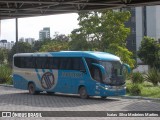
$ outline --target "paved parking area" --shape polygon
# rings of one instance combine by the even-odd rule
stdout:
[[[61,94],[51,95],[47,95],[46,93],[42,93],[39,95],[29,95],[27,90],[20,90],[10,87],[8,87],[0,86],[0,111],[160,111],[160,102],[156,102],[148,100],[130,99],[124,99],[109,97],[110,98],[104,100],[97,97],[93,97],[89,99],[81,99],[76,95],[65,95]],[[102,117],[98,119],[103,119]],[[52,118],[47,118],[50,119]],[[62,119],[64,118],[59,118]],[[151,118],[146,118],[149,119]]]

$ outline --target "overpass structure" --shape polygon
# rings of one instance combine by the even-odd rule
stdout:
[[[0,0],[0,20],[7,19],[16,18],[16,41],[18,41],[18,23],[17,18],[27,17],[40,16],[57,14],[68,13],[75,13],[83,11],[89,11],[103,9],[107,9],[118,8],[136,6],[157,5],[160,4],[160,0]]]
[[[125,7],[136,6],[155,5],[160,4],[160,0],[0,0],[0,19],[7,19],[14,18],[27,17],[38,16],[55,14],[68,13],[73,13],[83,11],[87,11],[103,9],[109,8],[108,9]]]

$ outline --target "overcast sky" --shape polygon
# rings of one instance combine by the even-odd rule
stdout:
[[[39,39],[39,31],[43,29],[43,27],[50,27],[50,31],[51,35],[52,38],[55,32],[59,32],[61,34],[70,34],[73,29],[78,28],[78,24],[77,17],[78,19],[78,14],[74,13],[71,14],[66,14],[54,15],[38,17],[23,18],[19,18],[18,21],[18,37],[21,38],[21,37],[28,38],[35,38],[36,40]],[[7,20],[2,20],[1,23],[1,34],[0,39],[5,39],[9,41],[15,41],[15,19],[9,19]]]

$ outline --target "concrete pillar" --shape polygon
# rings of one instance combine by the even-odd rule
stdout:
[[[16,44],[18,41],[18,18],[15,19],[16,23],[15,21],[16,25]]]

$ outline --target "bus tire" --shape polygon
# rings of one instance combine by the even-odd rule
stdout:
[[[80,87],[79,92],[80,98],[85,99],[89,97],[87,93],[87,91],[85,87]]]
[[[34,84],[33,83],[29,83],[28,87],[29,93],[29,94],[34,95],[39,93],[34,89],[36,89]]]

